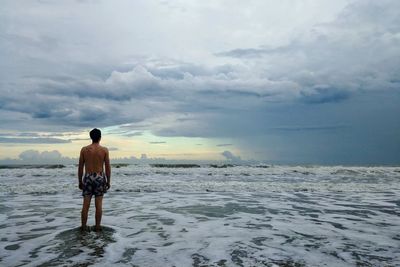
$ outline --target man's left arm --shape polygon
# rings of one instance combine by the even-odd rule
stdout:
[[[108,149],[106,149],[106,152],[104,160],[106,176],[107,176],[107,184],[108,190],[111,186],[111,169],[109,155]]]

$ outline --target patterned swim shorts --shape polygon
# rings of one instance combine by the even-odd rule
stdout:
[[[103,194],[107,192],[107,183],[106,178],[104,173],[86,173],[83,179],[83,189],[82,196],[90,196],[94,195],[95,197],[102,196],[103,196]]]

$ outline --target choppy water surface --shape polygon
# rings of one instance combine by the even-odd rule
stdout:
[[[77,188],[76,167],[71,165],[64,168],[32,168],[0,169],[0,266],[240,266],[400,266],[400,167],[337,167],[241,166],[222,168],[204,166],[193,168],[166,168],[131,165],[113,169],[112,188],[104,200],[103,224],[107,226],[102,233],[91,232],[82,234],[79,230],[81,198]],[[88,224],[94,224],[94,207],[92,207]]]

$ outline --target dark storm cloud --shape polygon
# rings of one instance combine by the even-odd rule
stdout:
[[[399,86],[392,82],[398,79],[400,67],[400,56],[399,41],[397,34],[400,29],[400,23],[398,12],[400,5],[398,1],[356,1],[343,10],[333,22],[316,25],[309,33],[298,36],[287,45],[273,48],[241,48],[219,53],[218,56],[230,57],[243,59],[257,67],[268,70],[270,79],[289,80],[298,85],[300,100],[310,104],[336,102],[343,101],[359,90],[372,90],[393,89]]]
[[[392,67],[399,68],[397,61],[399,56],[395,34],[397,20],[392,11],[388,11],[384,19],[377,19],[365,14],[371,8],[390,4],[358,3],[350,6],[333,22],[316,26],[310,34],[304,34],[288,45],[274,48],[260,48],[238,49],[218,54],[222,56],[249,58],[252,69],[226,64],[213,67],[209,67],[176,61],[164,61],[150,62],[133,66],[129,71],[114,71],[107,77],[93,76],[81,77],[77,76],[57,78],[31,78],[25,81],[21,89],[12,91],[3,98],[0,105],[1,109],[26,114],[43,123],[71,125],[82,127],[94,124],[104,126],[142,121],[169,113],[189,112],[196,113],[210,112],[223,113],[244,109],[256,110],[271,102],[281,102],[300,101],[306,104],[336,103],[347,99],[361,90],[379,90],[383,88],[394,88],[398,75]],[[366,30],[356,25],[369,23],[374,20],[374,26]],[[373,47],[365,42],[371,38],[375,39]],[[363,57],[372,49],[380,52]],[[345,30],[344,24],[350,27],[351,31]],[[180,130],[174,130],[179,136]],[[168,135],[173,135],[172,129]],[[160,132],[161,128],[153,131]],[[350,40],[352,46],[347,45]]]
[[[306,103],[315,104],[321,104],[333,102],[339,102],[344,100],[350,97],[351,96],[351,92],[344,90],[339,90],[335,88],[320,88],[316,87],[311,93],[307,92],[301,92],[301,95],[300,100]]]

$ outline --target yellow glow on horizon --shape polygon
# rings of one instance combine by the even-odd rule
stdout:
[[[224,159],[221,153],[225,150],[229,150],[236,155],[240,154],[239,150],[233,146],[225,147],[218,147],[217,144],[228,143],[232,141],[225,139],[190,137],[162,137],[153,135],[149,132],[145,131],[141,135],[129,137],[122,134],[113,132],[113,127],[102,129],[102,139],[100,144],[110,149],[110,159],[135,157],[140,158],[142,154],[146,154],[148,158],[154,158],[200,160],[220,160]],[[0,159],[11,158],[16,159],[21,152],[28,150],[37,150],[40,152],[58,150],[64,157],[77,158],[82,147],[90,144],[91,142],[87,132],[68,132],[63,134],[59,138],[72,141],[69,143],[51,144],[13,143],[4,143],[0,144]],[[48,135],[48,133],[39,133],[40,137]]]

